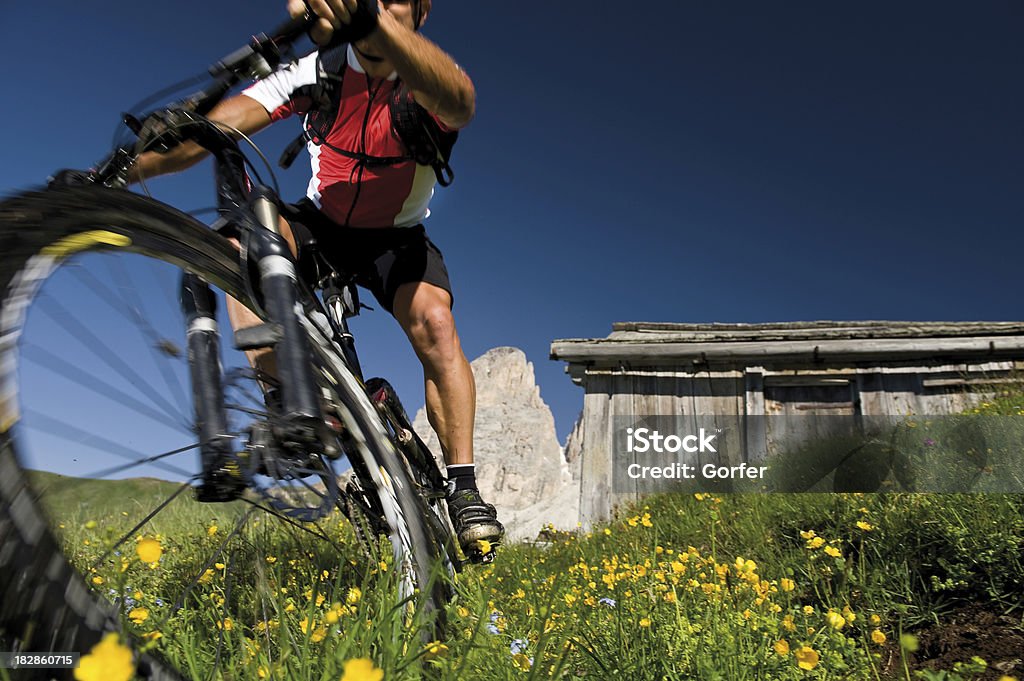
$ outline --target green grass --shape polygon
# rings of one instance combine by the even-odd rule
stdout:
[[[233,558],[221,557],[187,600],[187,607],[168,619],[171,598],[201,570],[227,532],[237,511],[183,500],[163,524],[143,531],[158,538],[164,552],[155,568],[142,563],[132,545],[100,566],[96,591],[121,599],[126,626],[137,635],[160,634],[151,644],[194,676],[206,678],[215,663],[225,678],[340,679],[347,660],[367,657],[391,679],[635,678],[640,679],[889,679],[879,656],[905,631],[931,621],[958,601],[993,602],[1020,615],[1024,590],[1024,504],[1019,497],[1000,495],[807,495],[659,495],[589,534],[556,533],[551,544],[506,546],[493,566],[468,568],[459,579],[460,597],[450,608],[451,632],[443,647],[425,648],[392,599],[395,571],[384,549],[372,562],[361,554],[345,521],[333,517],[323,526],[342,551],[270,519],[250,524],[232,543]],[[63,522],[62,535],[75,562],[87,566],[129,523],[112,500],[126,487],[144,495],[168,491],[158,481],[75,482],[51,479],[75,522]]]
[[[450,629],[445,640],[426,646],[395,602],[396,569],[384,544],[368,559],[345,521],[337,514],[320,523],[330,543],[268,517],[248,523],[227,545],[229,552],[215,554],[247,507],[237,504],[197,504],[184,494],[140,533],[160,543],[160,561],[145,565],[131,541],[89,573],[89,567],[145,511],[178,487],[156,480],[82,481],[34,473],[35,484],[45,490],[59,536],[96,591],[118,601],[126,628],[195,678],[359,681],[370,677],[345,667],[355,659],[380,670],[389,681],[412,679],[511,681],[556,678],[736,681],[818,679],[904,680],[923,678],[962,681],[981,678],[981,668],[965,650],[960,668],[921,675],[912,672],[898,641],[964,603],[981,604],[1020,619],[1024,610],[1024,496],[1000,494],[676,494],[651,497],[589,533],[549,533],[551,542],[505,546],[493,566],[469,566],[458,579],[459,596],[449,609]],[[1012,392],[978,407],[980,415],[1016,415],[1022,398]],[[171,616],[172,599],[207,567],[209,572],[184,600],[185,607]]]

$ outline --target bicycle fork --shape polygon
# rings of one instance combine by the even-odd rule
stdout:
[[[250,238],[250,257],[257,263],[264,306],[269,322],[235,332],[235,348],[246,350],[273,347],[278,366],[282,414],[272,420],[274,434],[288,454],[315,452],[335,455],[321,410],[318,389],[313,372],[312,352],[299,318],[303,311],[299,297],[295,262],[287,243],[279,233],[277,207],[265,191],[258,189],[252,193],[251,209],[263,229],[254,229]],[[181,287],[181,304],[188,320],[188,354],[202,469],[202,482],[195,493],[199,501],[227,501],[238,497],[245,484],[231,451],[232,437],[228,429],[219,351],[220,346],[215,297],[208,284],[192,273],[183,273]]]

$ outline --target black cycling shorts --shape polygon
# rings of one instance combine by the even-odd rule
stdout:
[[[357,284],[371,291],[379,304],[392,314],[394,297],[399,286],[412,282],[425,282],[439,287],[452,294],[448,273],[441,252],[427,236],[423,224],[412,227],[356,228],[339,226],[324,216],[310,200],[304,199],[296,204],[284,207],[282,215],[289,221],[299,248],[300,272],[309,280],[315,268],[309,257],[308,246],[303,251],[303,244],[315,239],[316,249],[330,264],[341,272],[352,276]]]

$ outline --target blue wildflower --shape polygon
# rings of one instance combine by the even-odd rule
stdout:
[[[512,655],[524,653],[529,644],[528,640],[522,639],[514,639],[510,645],[510,651]]]
[[[616,600],[606,597],[602,597],[604,598],[599,599],[599,604],[604,605],[610,608],[616,608]]]

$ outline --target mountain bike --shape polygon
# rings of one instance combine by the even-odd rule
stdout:
[[[87,652],[109,631],[125,633],[125,613],[132,599],[123,589],[104,597],[98,566],[127,566],[151,535],[162,514],[177,513],[188,492],[200,503],[231,509],[232,530],[209,526],[210,555],[176,582],[179,593],[160,606],[163,623],[194,603],[196,586],[218,569],[228,577],[244,563],[262,569],[260,548],[250,535],[259,515],[279,522],[303,548],[313,539],[330,550],[337,544],[325,529],[341,514],[369,564],[391,569],[397,580],[396,604],[424,640],[443,638],[446,604],[454,595],[454,577],[462,567],[444,504],[446,479],[386,380],[363,378],[348,320],[360,310],[354,282],[304,245],[315,274],[307,281],[278,229],[280,200],[241,151],[237,136],[205,116],[238,83],[267,74],[285,59],[310,22],[299,18],[257,37],[213,66],[206,87],[169,106],[123,119],[135,139],[118,147],[92,171],[65,176],[45,190],[22,193],[0,205],[0,650]],[[166,151],[188,140],[200,144],[214,157],[219,218],[210,226],[166,204],[124,189],[133,162],[145,150]],[[77,505],[87,528],[90,509],[119,503],[130,530],[111,529],[86,560],[67,544],[70,530],[46,511],[103,476],[119,481]],[[236,366],[230,369],[217,309],[228,295],[257,313],[266,323],[233,333]],[[174,483],[131,480],[167,491],[125,499],[125,477],[139,471],[171,473]],[[136,673],[142,678],[178,678],[159,654],[135,653]],[[276,375],[264,374],[243,360],[240,352],[272,347],[278,368]],[[72,477],[40,473],[51,459]],[[494,555],[483,547],[466,560],[488,562]],[[150,315],[162,299],[173,312],[154,319]],[[115,322],[132,322],[135,331],[109,331]],[[77,473],[87,459],[104,470]],[[120,341],[138,340],[138,350],[120,350]],[[175,431],[187,442],[170,443],[164,430]],[[116,420],[100,423],[99,411],[114,413]],[[220,600],[231,599],[229,584]]]

